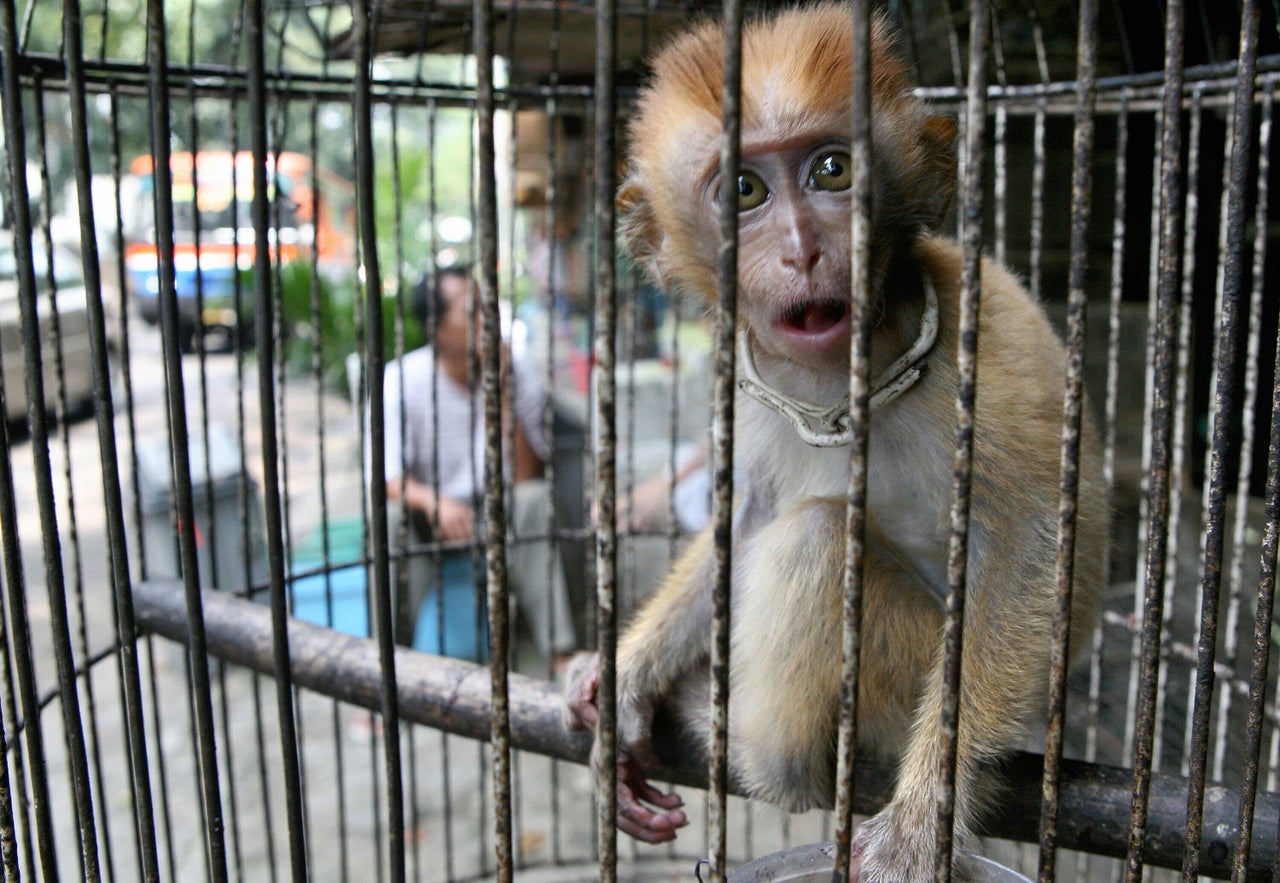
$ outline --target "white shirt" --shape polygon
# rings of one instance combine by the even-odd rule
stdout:
[[[478,378],[474,390],[457,383],[436,366],[433,347],[426,346],[405,354],[403,359],[387,363],[384,375],[385,478],[389,481],[399,480],[404,474],[435,487],[440,494],[467,502],[483,494],[484,466],[484,429],[483,390]],[[525,359],[511,358],[512,401],[515,415],[535,453],[545,462],[549,457],[549,448],[543,423],[547,395],[536,370]],[[510,476],[510,462],[504,466]]]

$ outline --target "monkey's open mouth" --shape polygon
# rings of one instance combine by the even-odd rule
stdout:
[[[821,335],[839,325],[849,316],[850,308],[848,302],[838,299],[827,299],[808,301],[796,304],[783,311],[778,323],[785,329],[807,335]]]

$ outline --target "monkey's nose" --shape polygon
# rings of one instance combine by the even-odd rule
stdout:
[[[808,243],[797,243],[794,247],[783,250],[782,259],[784,266],[804,274],[808,274],[815,268],[821,257],[821,250]]]

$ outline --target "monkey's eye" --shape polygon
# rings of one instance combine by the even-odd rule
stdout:
[[[843,151],[832,151],[818,156],[811,165],[809,176],[811,185],[823,190],[832,191],[845,191],[851,186],[852,166],[850,154]]]
[[[764,202],[769,196],[769,190],[762,178],[756,173],[748,171],[741,171],[737,180],[738,197],[738,211],[746,211],[756,208]]]

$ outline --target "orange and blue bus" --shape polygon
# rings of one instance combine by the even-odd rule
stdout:
[[[253,193],[253,154],[247,151],[202,151],[198,153],[176,152],[170,158],[174,222],[174,268],[181,342],[188,345],[194,334],[216,329],[239,333],[252,321],[252,292],[244,285],[253,266],[255,237],[251,217]],[[314,168],[308,156],[290,151],[267,156],[267,178],[270,191],[270,247],[273,260],[288,262],[315,257],[322,271],[351,267],[354,252],[352,225],[353,188],[349,181],[322,167]],[[124,256],[130,291],[143,319],[154,324],[159,318],[159,256],[153,223],[135,224]],[[149,154],[134,159],[129,172],[137,182],[135,218],[153,218],[154,162]]]

